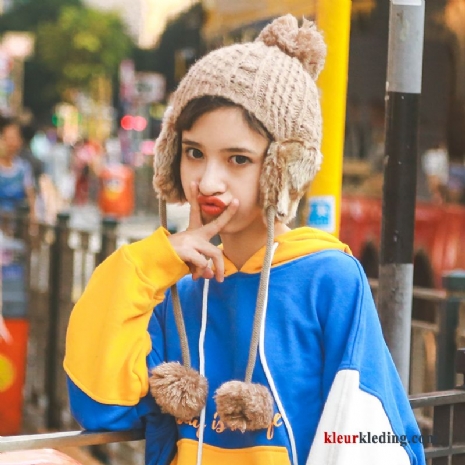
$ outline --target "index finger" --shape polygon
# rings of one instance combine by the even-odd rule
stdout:
[[[189,222],[188,230],[193,230],[201,228],[203,225],[201,216],[200,207],[198,201],[198,196],[199,192],[197,183],[193,181],[190,185],[191,197],[190,207]]]
[[[213,221],[204,226],[203,226],[202,230],[207,238],[209,240],[221,231],[229,222],[238,210],[239,203],[238,199],[233,199],[224,212],[217,218]]]

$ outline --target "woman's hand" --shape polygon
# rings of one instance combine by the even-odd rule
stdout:
[[[218,282],[222,282],[224,278],[224,264],[222,251],[218,248],[209,242],[211,238],[218,234],[229,222],[237,211],[239,204],[238,199],[233,199],[224,212],[211,222],[205,225],[202,222],[200,207],[197,200],[198,194],[198,186],[194,181],[191,185],[190,214],[189,225],[186,231],[174,234],[168,237],[168,239],[178,255],[188,266],[192,274],[194,280],[201,277],[208,279],[215,277]],[[214,273],[211,267],[212,261],[216,271]]]

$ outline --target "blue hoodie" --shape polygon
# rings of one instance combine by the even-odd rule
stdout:
[[[233,379],[244,380],[264,249],[259,250],[239,271],[225,256],[225,282],[192,280],[187,267],[174,252],[163,229],[157,230],[151,237],[119,249],[96,270],[85,292],[72,312],[67,338],[67,351],[64,365],[67,372],[72,411],[79,423],[88,430],[146,428],[146,463],[150,465],[187,464],[201,464],[288,465],[338,465],[425,464],[423,449],[419,441],[419,431],[407,398],[383,338],[372,295],[362,268],[346,246],[329,235],[310,228],[299,228],[277,237],[268,290],[268,298],[257,359],[252,381],[269,387],[274,399],[274,418],[267,429],[243,432],[227,430],[216,412],[213,396],[220,384]],[[201,356],[210,388],[203,422],[199,417],[184,423],[162,413],[148,392],[149,371],[164,361],[181,361],[181,351],[174,318],[169,286],[177,281],[185,321],[193,367],[199,371]],[[202,312],[203,293],[208,303]],[[202,322],[207,331],[201,336]]]

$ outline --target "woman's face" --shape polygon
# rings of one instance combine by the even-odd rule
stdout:
[[[245,120],[241,109],[233,107],[223,107],[207,113],[198,118],[191,128],[182,132],[182,149],[180,170],[182,186],[188,202],[199,201],[203,222],[208,223],[221,214],[225,207],[235,198],[239,200],[239,210],[221,233],[233,234],[243,231],[250,227],[257,228],[257,222],[264,227],[261,208],[259,204],[259,181],[264,159],[269,144],[269,140],[251,128]],[[198,184],[199,194],[198,199],[192,199],[190,186],[193,181]]]

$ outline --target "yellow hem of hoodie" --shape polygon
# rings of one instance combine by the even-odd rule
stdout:
[[[202,465],[267,465],[290,465],[290,461],[287,449],[282,446],[256,446],[248,448],[236,449],[227,449],[221,448],[207,444],[203,444],[202,449]],[[197,463],[198,442],[190,439],[182,439],[177,443],[178,447],[177,454],[170,465],[191,465]]]

